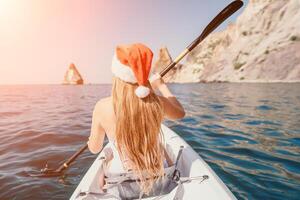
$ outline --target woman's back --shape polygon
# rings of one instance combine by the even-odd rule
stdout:
[[[116,120],[115,112],[114,111],[112,98],[110,95],[109,97],[103,98],[96,103],[94,110],[94,117],[99,119],[99,121],[101,124],[106,135],[110,141],[114,141],[115,140]],[[177,109],[174,109],[175,105],[168,105],[171,103],[165,102],[169,100],[166,100],[163,96],[158,96],[161,102],[162,102],[164,113],[164,117],[167,119],[174,119],[181,118],[184,116],[184,112],[179,114],[175,113]],[[171,98],[175,98],[170,96],[169,101],[171,100]]]

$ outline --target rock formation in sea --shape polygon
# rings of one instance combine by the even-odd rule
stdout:
[[[161,47],[159,51],[158,59],[154,64],[154,71],[158,73],[162,71],[166,66],[172,62],[172,59],[168,50],[167,47]],[[176,70],[174,69],[170,71],[164,76],[164,80],[168,82],[171,81],[171,77],[173,77]]]
[[[72,62],[69,66],[69,67],[65,74],[63,84],[69,84],[76,85],[83,84],[84,82],[83,78],[82,77],[76,67]]]
[[[300,0],[249,0],[248,4],[235,23],[231,23],[224,31],[213,33],[209,36],[188,55],[185,63],[174,70],[168,77],[169,82],[300,82]]]

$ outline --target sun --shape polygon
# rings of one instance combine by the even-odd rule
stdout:
[[[13,1],[9,0],[0,0],[0,16],[4,16],[9,13],[11,12],[14,1],[12,0]]]
[[[6,18],[13,17],[13,16],[18,14],[19,9],[21,5],[25,3],[24,2],[16,0],[0,0],[0,17],[2,18]]]

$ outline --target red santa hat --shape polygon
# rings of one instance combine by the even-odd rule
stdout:
[[[126,82],[133,83],[137,83],[139,85],[135,91],[135,93],[139,98],[143,98],[149,95],[151,89],[147,87],[147,83],[151,69],[151,66],[153,55],[152,51],[146,46],[142,44],[138,43],[137,44],[127,45],[121,45],[117,46],[113,59],[112,64],[112,73],[117,77]]]

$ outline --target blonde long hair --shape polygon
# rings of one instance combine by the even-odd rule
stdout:
[[[133,171],[141,181],[139,181],[141,190],[146,194],[150,192],[155,180],[163,175],[163,150],[161,144],[163,139],[160,131],[161,123],[163,119],[163,110],[160,101],[157,96],[153,91],[149,82],[148,83],[147,87],[151,88],[150,94],[146,97],[142,99],[138,98],[135,94],[135,90],[139,85],[125,82],[118,78],[114,77],[112,90],[113,104],[116,117],[116,137],[117,147],[121,157],[126,157],[129,161]]]

